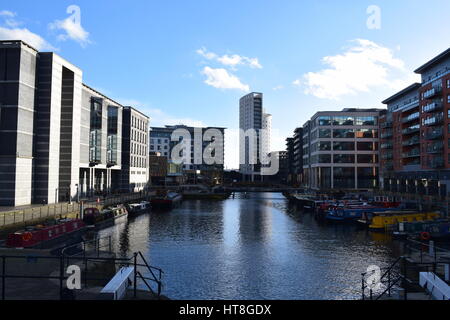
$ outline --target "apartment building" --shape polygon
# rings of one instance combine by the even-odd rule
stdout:
[[[261,179],[262,160],[260,156],[260,147],[263,155],[267,155],[270,151],[271,145],[270,141],[272,116],[264,111],[263,104],[263,93],[254,92],[241,97],[239,105],[239,113],[240,121],[239,125],[240,131],[240,160],[240,172],[249,180],[254,181],[256,176]]]
[[[16,39],[16,41],[0,41],[0,122],[0,205],[7,206],[27,205],[33,203],[54,203],[76,199],[80,196],[90,196],[95,194],[120,191],[122,162],[122,116],[123,106],[86,85],[82,81],[83,71],[53,52],[39,52],[24,42]]]
[[[303,152],[303,166],[302,185],[307,188],[325,190],[331,189],[348,190],[359,190],[374,189],[378,187],[379,171],[378,157],[379,153],[378,144],[379,140],[378,133],[378,120],[381,109],[367,109],[347,108],[340,111],[317,112],[303,127]]]
[[[421,75],[421,82],[410,85],[382,102],[387,105],[387,111],[380,119],[381,141],[381,185],[383,190],[387,191],[420,195],[446,195],[450,181],[450,85],[450,48],[414,71]]]

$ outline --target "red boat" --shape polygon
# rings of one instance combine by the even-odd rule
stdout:
[[[22,230],[9,234],[6,241],[6,247],[12,247],[21,248],[34,247],[43,243],[69,235],[86,227],[83,221],[79,219],[61,219],[47,224],[28,227],[24,230]]]

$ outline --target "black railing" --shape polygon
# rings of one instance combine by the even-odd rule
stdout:
[[[63,283],[70,277],[66,275],[66,267],[70,265],[84,265],[84,271],[83,277],[85,288],[89,287],[89,283],[94,281],[96,283],[101,282],[105,284],[111,280],[111,277],[97,276],[93,276],[89,269],[89,263],[93,264],[100,263],[110,263],[114,265],[114,269],[122,267],[134,267],[133,296],[137,297],[138,280],[141,280],[147,289],[153,294],[160,298],[162,287],[162,269],[155,267],[149,265],[141,252],[135,252],[132,257],[124,258],[93,256],[90,257],[83,254],[77,254],[69,256],[59,255],[61,256],[47,256],[29,255],[25,256],[17,255],[4,255],[0,256],[1,262],[1,300],[6,300],[8,297],[7,279],[21,279],[25,281],[30,279],[39,280],[55,280],[58,284],[57,288],[59,292],[55,292],[51,299],[57,299],[64,300],[66,289]],[[46,275],[37,274],[33,274],[32,270],[27,274],[22,274],[12,271],[8,272],[8,262],[15,263],[22,260],[25,264],[28,261],[53,261],[54,263],[52,271],[59,271],[56,273],[47,274],[49,270],[45,270]],[[36,296],[35,300],[42,299],[42,296]],[[150,283],[157,284],[155,290]],[[13,296],[15,300],[21,297]]]

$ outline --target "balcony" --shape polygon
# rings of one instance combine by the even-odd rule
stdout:
[[[400,108],[402,112],[407,112],[411,110],[419,107],[419,101],[418,99],[407,103],[401,107]]]
[[[391,160],[393,159],[393,155],[392,152],[387,152],[389,153],[382,154],[381,158],[384,160]]]
[[[391,143],[383,143],[380,145],[381,149],[391,149],[393,148],[393,144]]]
[[[426,134],[426,139],[429,140],[433,140],[438,139],[443,137],[443,129],[441,126],[440,128],[436,128],[430,131]]]
[[[402,119],[402,123],[407,123],[409,122],[418,120],[420,116],[420,113],[418,112],[414,112],[416,113],[411,114],[408,116]]]
[[[436,157],[430,161],[429,166],[432,168],[442,168],[444,165],[444,161],[443,157]]]
[[[406,135],[409,134],[416,133],[414,132],[419,132],[420,130],[420,125],[415,125],[410,127],[409,127],[402,130],[402,133]]]
[[[385,163],[383,167],[384,169],[389,171],[393,170],[393,164],[390,162],[386,163]]]
[[[420,157],[420,150],[421,149],[418,148],[414,149],[408,152],[402,154],[402,157],[405,158],[409,158]]]
[[[420,137],[418,136],[416,136],[412,138],[403,142],[402,141],[402,146],[407,147],[407,146],[411,146],[415,145],[420,144]]]
[[[385,122],[381,124],[381,128],[384,129],[392,128],[393,127],[393,123],[392,121],[388,121],[386,122]]]
[[[427,151],[427,153],[435,154],[436,153],[441,153],[444,147],[443,142],[437,142],[435,143],[434,143],[430,146],[428,146]]]
[[[423,94],[423,98],[425,99],[429,99],[438,95],[442,93],[442,86],[436,86],[431,89],[424,92]]]
[[[389,138],[393,136],[393,132],[391,131],[385,131],[387,132],[383,132],[380,137],[382,138],[380,139],[385,139]]]
[[[439,115],[438,115],[428,118],[424,120],[424,125],[429,126],[434,126],[442,123],[443,121],[443,115],[441,114]]]
[[[440,101],[436,101],[422,107],[423,112],[424,112],[428,113],[437,111],[442,109],[443,107],[443,103]]]

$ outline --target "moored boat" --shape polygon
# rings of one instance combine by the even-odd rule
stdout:
[[[383,208],[370,205],[366,203],[359,204],[353,204],[345,206],[338,206],[332,207],[326,212],[325,219],[332,221],[352,221],[356,220],[361,219],[364,213],[379,212],[388,211],[390,208]]]
[[[151,202],[151,206],[156,210],[164,210],[173,208],[174,206],[179,204],[183,198],[181,194],[180,194],[176,192],[171,191],[167,192],[159,192],[157,196],[153,197],[150,202]]]
[[[440,214],[436,212],[421,213],[417,212],[416,213],[394,212],[387,212],[384,214],[377,215],[373,217],[369,226],[369,229],[373,231],[384,231],[394,227],[401,223],[413,222],[432,221],[440,218]]]
[[[37,247],[44,248],[49,248],[59,243],[63,242],[69,238],[86,231],[86,225],[81,219],[61,219],[59,220],[53,220],[45,222],[45,223],[27,227],[25,229],[17,231],[8,235],[5,243],[7,247],[20,248],[33,248]]]
[[[93,207],[89,208],[85,208],[83,212],[83,220],[86,225],[91,226],[97,227],[101,227],[107,224],[110,225],[114,224],[115,219],[122,217],[128,214],[127,209],[123,205],[119,205],[114,207],[106,208],[100,211],[98,208]]]
[[[143,201],[139,203],[131,203],[126,205],[127,211],[128,211],[128,215],[129,217],[133,217],[141,214],[150,212],[151,207],[151,203],[147,201]]]

